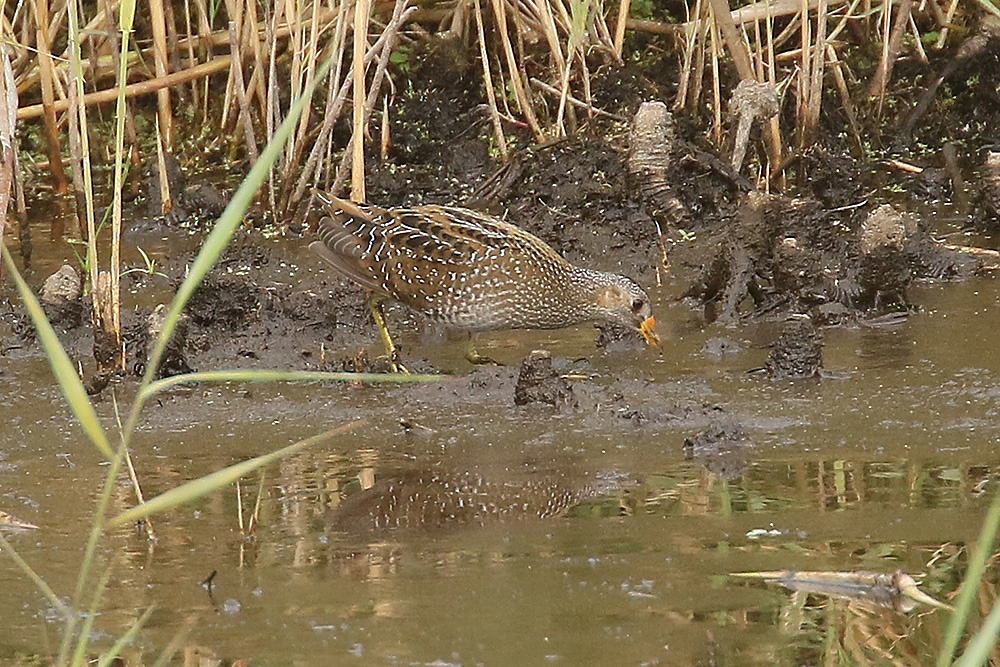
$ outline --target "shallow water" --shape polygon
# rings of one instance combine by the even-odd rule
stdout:
[[[150,605],[154,614],[126,654],[129,664],[149,664],[178,634],[185,665],[246,659],[254,664],[567,664],[803,664],[888,661],[917,665],[932,662],[948,614],[923,608],[904,614],[728,578],[731,572],[787,569],[924,573],[923,590],[943,599],[957,588],[962,545],[976,539],[998,465],[1000,358],[995,354],[998,284],[982,277],[963,284],[918,285],[911,295],[922,309],[897,327],[825,330],[825,377],[817,381],[773,381],[745,371],[763,365],[776,327],[732,328],[702,324],[696,314],[668,299],[672,285],[654,295],[668,352],[661,358],[649,351],[597,352],[587,326],[560,332],[504,332],[483,336],[481,351],[512,364],[538,346],[570,359],[589,358],[585,371],[600,386],[623,376],[637,414],[555,413],[545,408],[514,408],[510,395],[467,394],[446,384],[433,395],[411,387],[213,385],[178,389],[149,404],[133,451],[145,496],[359,418],[366,424],[274,465],[240,485],[247,515],[260,495],[260,523],[253,541],[240,535],[235,487],[154,518],[155,542],[133,529],[114,531],[102,545],[102,567],[112,568],[92,640],[104,649]],[[0,508],[40,528],[3,534],[60,596],[70,596],[105,468],[69,414],[43,359],[3,359],[0,389]],[[60,627],[50,606],[8,559],[0,559],[1,661],[57,651]],[[756,443],[732,465],[744,472],[728,483],[685,454],[682,443],[707,425],[711,411],[698,406],[720,406]],[[464,371],[459,342],[432,343],[403,332],[404,348],[425,346],[432,362]],[[720,336],[736,340],[742,351],[717,359],[701,353],[706,339]],[[97,407],[107,427],[115,423],[111,392],[104,392]],[[133,492],[123,482],[114,495],[115,512],[131,506]],[[214,571],[212,591],[198,585]],[[420,427],[404,431],[400,418]],[[131,398],[119,388],[121,406]]]

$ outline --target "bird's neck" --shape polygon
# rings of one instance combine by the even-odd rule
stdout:
[[[614,282],[615,274],[574,266],[570,276],[570,289],[575,303],[580,304],[581,310],[579,317],[580,321],[586,321],[603,317],[603,310],[600,304],[605,300],[599,297],[601,292]]]

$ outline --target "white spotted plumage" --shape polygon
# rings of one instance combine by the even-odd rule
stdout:
[[[343,275],[374,292],[395,299],[437,321],[469,331],[518,328],[551,329],[592,320],[607,320],[635,328],[652,315],[648,297],[638,285],[624,276],[574,266],[537,237],[491,215],[452,206],[422,206],[410,208],[384,208],[342,200],[319,192],[315,193],[325,214],[319,222],[319,241],[311,246]]]

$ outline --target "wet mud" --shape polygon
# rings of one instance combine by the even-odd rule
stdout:
[[[501,214],[542,238],[572,262],[626,274],[647,287],[662,282],[659,308],[681,299],[703,323],[790,322],[779,338],[777,328],[766,375],[778,379],[821,376],[823,327],[851,327],[905,317],[915,309],[907,293],[916,282],[960,280],[975,273],[983,259],[937,241],[920,214],[870,198],[875,177],[869,166],[831,150],[811,149],[798,156],[800,195],[760,194],[663,103],[649,99],[668,96],[667,83],[629,68],[596,76],[593,98],[624,121],[594,117],[573,137],[537,146],[525,128],[512,129],[512,159],[501,165],[490,149],[488,120],[475,85],[477,65],[459,56],[459,45],[446,41],[430,42],[413,61],[412,83],[391,110],[392,143],[385,160],[372,156],[368,196],[379,204],[459,203]],[[253,215],[191,299],[157,375],[232,367],[388,371],[363,290],[323,270],[305,248],[311,240],[308,215],[266,224]],[[586,365],[519,350],[524,367],[487,370],[434,364],[424,352],[436,345],[455,345],[415,315],[398,308],[390,312],[390,326],[408,332],[421,331],[420,343],[404,346],[402,362],[413,371],[457,371],[467,378],[446,385],[410,386],[388,392],[400,402],[490,400],[501,409],[550,409],[592,422],[609,418],[638,425],[700,420],[718,409],[705,395],[690,401],[643,385],[641,369],[623,367],[619,378],[588,379]],[[163,167],[152,163],[138,175],[126,245],[158,240],[161,249],[145,267],[136,261],[124,276],[123,327],[127,377],[98,379],[90,384],[95,394],[109,381],[130,382],[145,371],[148,348],[174,290],[180,284],[209,222],[223,207],[230,189],[186,168],[177,156],[166,156]],[[79,272],[68,262],[50,275],[31,275],[62,341],[88,374],[93,347],[88,298],[79,288]],[[31,326],[12,292],[0,304],[0,351],[7,356],[41,355]],[[593,354],[643,354],[640,337],[602,324],[594,332]],[[945,194],[950,183],[939,169],[910,178],[908,196],[928,200]],[[982,196],[988,203],[998,190],[993,154],[986,152]],[[719,338],[704,353],[722,357],[740,346]],[[160,195],[169,189],[174,207],[162,215]]]

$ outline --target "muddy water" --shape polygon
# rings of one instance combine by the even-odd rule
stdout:
[[[998,286],[979,278],[966,284],[919,286],[913,295],[923,310],[896,327],[825,331],[825,377],[818,381],[777,382],[745,371],[763,365],[775,329],[705,326],[685,306],[669,303],[670,285],[656,295],[668,353],[594,351],[592,329],[484,335],[480,351],[512,363],[534,348],[547,347],[587,378],[577,386],[611,387],[625,399],[562,414],[543,407],[513,408],[511,369],[488,369],[431,387],[207,386],[175,390],[148,406],[133,456],[147,497],[227,465],[360,418],[365,425],[275,465],[241,485],[246,513],[260,495],[260,525],[252,542],[239,535],[237,489],[223,491],[155,519],[156,542],[131,529],[113,532],[102,546],[102,563],[112,569],[92,639],[104,648],[150,605],[154,615],[126,654],[131,664],[149,664],[178,634],[186,663],[243,659],[259,665],[397,664],[530,665],[816,664],[835,655],[927,665],[932,659],[947,615],[921,609],[906,615],[729,579],[729,572],[783,570],[867,570],[927,574],[922,588],[942,598],[956,589],[954,554],[977,534],[998,464],[1000,359],[995,353]],[[42,359],[3,359],[0,392],[0,508],[40,528],[4,534],[60,595],[69,596],[105,468],[69,415]],[[56,651],[60,626],[44,599],[7,558],[0,561],[1,661]],[[722,415],[741,424],[754,443],[725,468],[741,474],[728,481],[684,455],[683,442]],[[404,349],[424,345],[433,363],[462,370],[461,343],[434,342],[403,332]],[[716,358],[701,351],[707,340],[719,336],[737,343],[741,351]],[[112,395],[106,391],[97,404],[105,424],[114,424]],[[115,510],[129,507],[132,492],[123,484],[115,494]],[[198,584],[215,571],[211,592]]]

